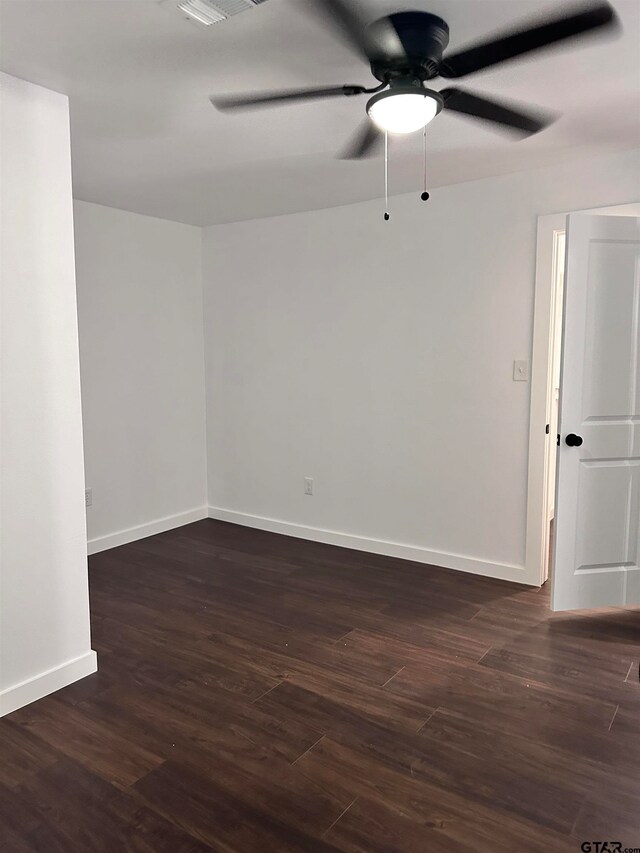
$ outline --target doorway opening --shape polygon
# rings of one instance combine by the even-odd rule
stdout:
[[[538,219],[533,339],[531,378],[528,483],[527,488],[527,519],[525,553],[525,583],[540,585],[545,583],[552,568],[553,541],[557,533],[554,529],[557,472],[558,394],[561,374],[567,215],[566,213],[542,215]],[[636,202],[600,208],[583,209],[576,212],[600,215],[640,217],[640,203]]]

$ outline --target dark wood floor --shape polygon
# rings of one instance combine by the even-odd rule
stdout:
[[[99,673],[0,720],[0,850],[5,851],[271,851],[521,851],[579,851],[581,842],[610,839],[640,849],[640,610],[551,616],[545,591],[287,538],[209,520],[93,556],[90,573],[94,649],[99,653]]]

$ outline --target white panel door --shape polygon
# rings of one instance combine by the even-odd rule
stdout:
[[[608,606],[640,605],[640,352],[639,342],[640,298],[640,218],[573,214],[568,217],[566,252],[564,329],[561,387],[554,562],[552,576],[552,609],[562,610]]]

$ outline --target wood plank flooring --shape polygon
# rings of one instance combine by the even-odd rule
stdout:
[[[546,591],[298,540],[207,520],[90,557],[93,645],[99,656],[99,673],[0,720],[0,851],[146,851],[178,853],[201,851],[361,851],[418,851],[579,851],[582,841],[609,840],[640,849],[640,610],[551,615]]]

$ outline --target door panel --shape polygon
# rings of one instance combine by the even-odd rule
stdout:
[[[587,310],[585,346],[583,421],[631,419],[638,416],[638,382],[640,378],[638,367],[638,280],[635,274],[637,246],[632,243],[611,243],[600,240],[592,240],[589,247],[589,264],[587,288]]]
[[[640,480],[640,463],[582,461],[579,478],[576,549],[576,572],[584,572],[618,565],[627,566],[636,565],[638,526],[638,488]],[[605,526],[600,523],[603,518],[609,519]]]
[[[629,217],[608,217],[577,214],[568,217],[565,282],[564,332],[560,408],[560,434],[552,605],[554,610],[640,604],[639,532],[640,528],[640,219]],[[570,432],[583,437],[582,446],[567,447],[565,439]]]

